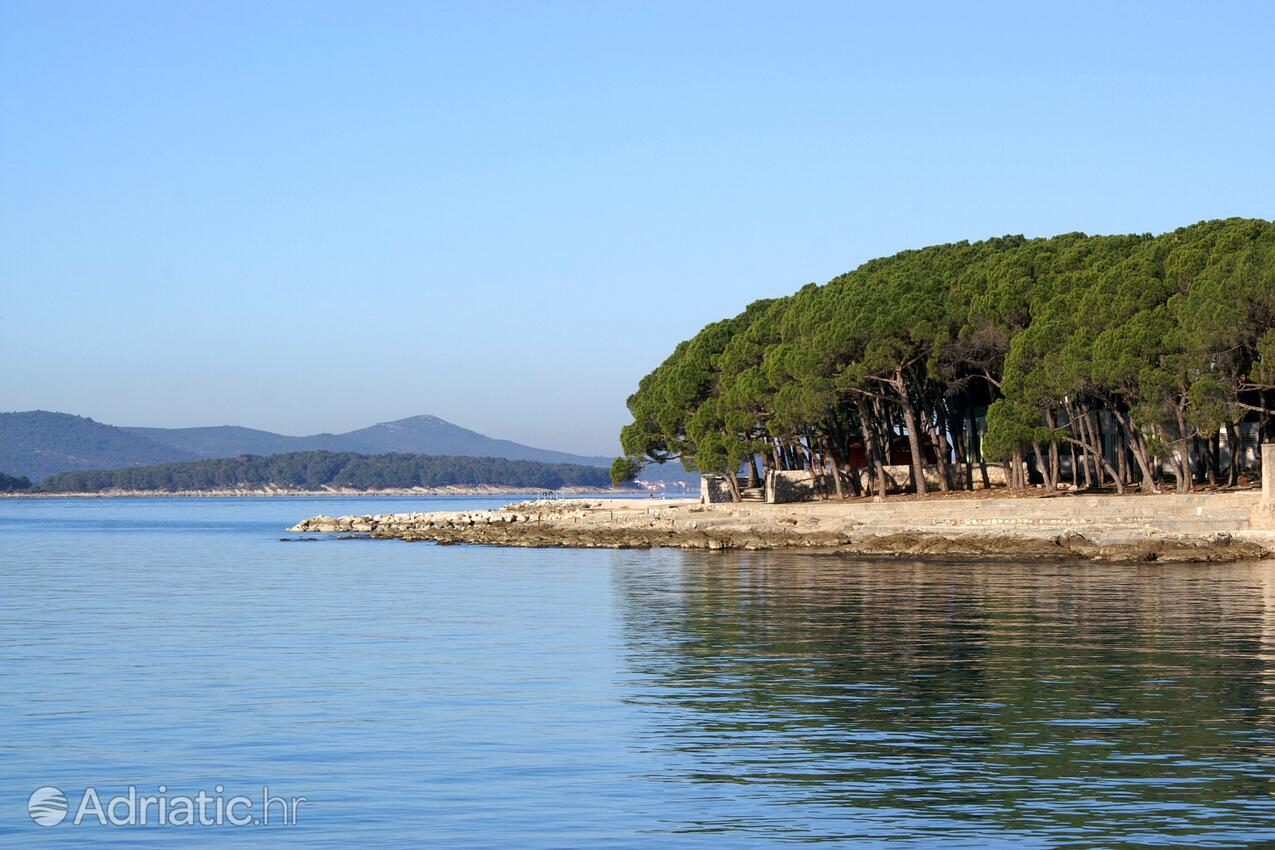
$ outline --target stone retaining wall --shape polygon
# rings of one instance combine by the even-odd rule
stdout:
[[[767,503],[781,504],[813,500],[819,497],[812,483],[814,479],[809,470],[797,470],[779,471],[773,470],[766,473],[765,490]],[[907,465],[884,466],[888,494],[904,493],[910,491],[911,467]],[[841,474],[844,493],[848,495],[854,493],[853,480],[857,474],[860,492],[867,492],[869,487],[869,476],[866,469],[858,469],[853,474],[844,470]],[[936,464],[924,467],[924,474],[927,485],[931,491],[940,491],[940,482]],[[1004,467],[997,465],[988,465],[988,477],[992,486],[1003,486],[1006,482]],[[831,472],[826,472],[819,476],[820,486],[829,494],[835,494],[835,483]],[[975,489],[982,490],[982,474],[977,469],[974,474]],[[964,479],[964,466],[952,470]]]

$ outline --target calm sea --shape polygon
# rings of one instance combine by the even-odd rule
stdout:
[[[874,562],[796,554],[522,550],[371,541],[279,542],[286,526],[307,515],[494,506],[495,499],[312,499],[25,500],[0,502],[0,847],[547,848],[741,848],[828,841],[854,847],[1240,847],[1275,841],[1275,566],[1158,566]],[[250,817],[260,816],[262,785],[280,799],[271,826],[154,826],[102,825],[90,809],[78,827],[71,820],[90,794],[128,823],[127,787],[140,795],[250,797]],[[57,826],[39,827],[28,816],[28,795],[45,785],[62,790],[69,812]],[[278,811],[299,796],[295,825],[280,824]]]

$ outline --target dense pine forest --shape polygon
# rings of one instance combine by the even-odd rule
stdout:
[[[624,456],[611,469],[616,480],[632,477],[643,465],[679,459],[690,469],[719,474],[743,469],[751,480],[769,468],[826,473],[840,497],[886,493],[885,466],[911,464],[911,488],[922,497],[929,490],[920,465],[936,466],[939,490],[971,489],[990,463],[1003,463],[1010,488],[1067,483],[1081,489],[1097,488],[1190,491],[1197,483],[1236,484],[1241,474],[1243,432],[1269,436],[1275,384],[1275,222],[1235,219],[1200,223],[1161,235],[1092,236],[1076,233],[1039,240],[1018,236],[934,246],[871,261],[821,286],[811,283],[790,296],[755,302],[737,316],[708,325],[643,379],[627,403],[634,420],[621,431]],[[866,492],[858,493],[860,476],[843,472],[866,469]],[[736,500],[741,484],[727,475]]]
[[[99,492],[112,490],[159,491],[276,488],[314,490],[330,487],[362,489],[460,486],[487,486],[556,489],[567,486],[601,487],[610,484],[605,468],[568,464],[555,464],[484,457],[449,457],[399,453],[370,455],[341,452],[314,451],[261,456],[246,456],[100,471],[75,471],[55,475],[43,481],[38,489],[47,492]]]

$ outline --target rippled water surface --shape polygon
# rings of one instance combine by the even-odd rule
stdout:
[[[522,550],[366,541],[279,542],[284,526],[311,514],[492,506],[491,499],[137,500],[0,500],[0,847],[757,847],[821,841],[856,847],[1239,847],[1275,841],[1275,570],[1270,565],[1150,566],[872,562],[796,554]],[[296,826],[35,826],[26,813],[29,792],[47,784],[64,789],[73,810],[90,785],[105,799],[133,784],[142,793],[192,794],[222,784],[226,794],[305,796]]]

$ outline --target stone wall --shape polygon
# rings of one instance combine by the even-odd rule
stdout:
[[[733,501],[729,484],[725,477],[720,475],[701,475],[700,500],[702,504],[724,503]]]
[[[1275,444],[1264,444],[1261,448],[1261,459],[1262,469],[1264,473],[1262,477],[1262,499],[1264,506],[1275,507]]]
[[[764,484],[764,500],[775,505],[819,500],[819,492],[814,485],[814,478],[809,470],[772,471],[766,472]],[[1275,474],[1264,476],[1259,507],[1255,507],[1253,527],[1275,531]],[[724,476],[701,476],[701,503],[708,504],[732,502],[731,491]],[[909,492],[911,469],[908,465],[884,466],[889,494]],[[993,487],[1004,487],[1006,483],[1005,468],[999,464],[987,466],[989,481]],[[1262,445],[1262,468],[1275,471],[1275,443]],[[931,465],[923,468],[927,484],[932,493],[940,491],[937,466]],[[830,497],[835,497],[835,485],[831,472],[827,471],[819,476],[819,487]],[[855,493],[851,473],[842,470],[842,488],[847,495]],[[867,470],[858,469],[859,492],[866,493],[869,485]],[[963,489],[965,470],[962,465],[952,467],[959,489]],[[982,489],[982,474],[976,467],[973,477],[975,489]],[[741,478],[740,488],[746,484]]]
[[[765,500],[770,503],[789,503],[812,500],[819,497],[813,483],[813,477],[809,470],[772,471],[766,473],[765,488]],[[911,467],[907,465],[884,466],[888,494],[910,492]],[[998,465],[988,465],[988,477],[993,487],[1004,486],[1006,482],[1005,469]],[[924,468],[925,481],[932,492],[940,490],[937,466],[932,465]],[[835,494],[835,483],[830,471],[820,475],[819,484],[830,496]],[[860,468],[857,472],[860,493],[867,493],[870,478],[866,470]],[[854,492],[851,473],[842,470],[843,489],[848,495]],[[957,484],[963,484],[964,467],[954,467],[953,471],[957,476]],[[982,475],[976,468],[974,474],[975,489],[982,489]]]
[[[765,501],[772,504],[777,504],[809,501],[819,497],[813,484],[814,478],[809,470],[777,471],[773,470],[766,473],[765,480]],[[820,475],[819,484],[828,494],[835,494],[835,484],[830,473]],[[842,484],[848,491],[851,486],[849,474],[842,472]]]
[[[1262,487],[1261,498],[1252,515],[1252,528],[1275,532],[1275,444],[1262,444],[1261,449]]]

